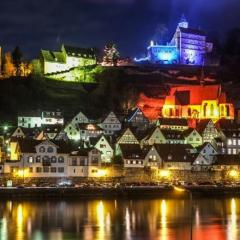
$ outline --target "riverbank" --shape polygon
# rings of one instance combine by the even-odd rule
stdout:
[[[130,187],[119,187],[115,188],[91,187],[84,188],[72,187],[60,187],[56,188],[44,187],[14,188],[0,188],[0,199],[36,199],[41,198],[45,199],[58,198],[68,199],[83,198],[122,198],[157,197],[172,197],[177,198],[188,197],[191,192],[193,197],[203,197],[210,196],[208,197],[235,196],[240,196],[240,186],[224,186],[219,187],[215,186],[191,186],[183,188],[176,188],[172,186],[134,186]]]

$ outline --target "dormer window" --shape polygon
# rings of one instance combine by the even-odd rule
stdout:
[[[47,150],[48,153],[53,153],[54,150],[53,147],[48,147]]]
[[[42,145],[39,149],[40,154],[41,153],[44,153],[45,151],[45,147],[43,146]]]

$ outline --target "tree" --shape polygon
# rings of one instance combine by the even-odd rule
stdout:
[[[110,43],[106,45],[104,49],[104,53],[103,60],[102,64],[105,66],[116,66],[117,62],[117,59],[118,61],[120,55],[119,54],[119,53],[115,44],[111,43]]]
[[[165,44],[167,40],[169,31],[165,24],[158,24],[156,28],[155,33],[153,37],[154,38],[152,39],[160,44]]]
[[[19,47],[17,46],[12,53],[12,59],[16,69],[16,75],[19,76],[21,75],[21,68],[22,54]]]
[[[13,63],[11,53],[9,52],[5,54],[4,62],[4,66],[3,68],[4,74],[8,77],[17,75],[16,74],[16,69]]]

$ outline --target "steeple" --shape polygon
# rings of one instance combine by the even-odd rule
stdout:
[[[189,25],[187,20],[184,14],[182,14],[180,21],[178,24],[178,27],[187,28],[188,28],[188,24]]]

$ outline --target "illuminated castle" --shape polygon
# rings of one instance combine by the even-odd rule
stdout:
[[[158,45],[152,41],[148,49],[148,55],[147,59],[143,59],[149,61],[153,63],[168,64],[176,64],[203,65],[207,53],[211,52],[213,47],[212,43],[207,42],[207,36],[203,31],[196,29],[189,28],[189,24],[184,15],[183,15],[178,25],[175,33],[171,41],[166,45]]]
[[[166,98],[162,109],[162,113],[163,117],[172,118],[202,119],[212,119],[215,121],[222,118],[227,119],[234,119],[234,109],[232,104],[227,102],[226,95],[225,93],[221,91],[221,85],[209,85],[203,86],[197,85],[199,86],[188,86],[172,87],[169,94]]]
[[[40,57],[40,61],[43,74],[51,74],[65,72],[70,70],[74,68],[95,65],[96,63],[96,59],[95,52],[93,48],[87,49],[76,47],[69,46],[65,45],[62,45],[61,51],[59,51],[41,50]]]

